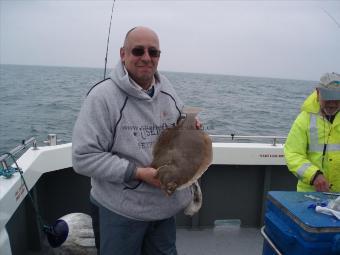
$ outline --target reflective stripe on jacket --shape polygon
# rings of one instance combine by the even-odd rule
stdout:
[[[324,117],[320,113],[320,107],[317,98],[316,91],[307,98],[302,107],[302,111],[298,116],[292,126],[287,138],[284,148],[285,157],[287,165],[290,171],[298,178],[297,191],[316,191],[310,183],[317,170],[321,170],[331,185],[331,191],[340,192],[340,114],[337,114],[332,124]],[[327,144],[325,155],[323,156],[324,144]]]

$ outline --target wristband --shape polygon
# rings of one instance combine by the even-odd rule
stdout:
[[[317,170],[310,183],[310,185],[313,185],[315,180],[317,177],[317,176],[322,175],[323,175],[323,172],[319,170]]]

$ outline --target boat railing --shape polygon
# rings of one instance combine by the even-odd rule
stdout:
[[[17,146],[11,150],[0,155],[0,166],[2,166],[5,170],[8,166],[6,162],[9,158],[13,159],[13,157],[18,158],[24,151],[32,146],[34,150],[38,149],[37,145],[37,141],[35,137],[32,137],[26,140],[22,140],[21,144]],[[57,139],[57,134],[48,134],[47,140],[43,142],[49,146],[53,146],[59,144],[57,143],[63,140]]]
[[[287,137],[285,136],[266,136],[248,135],[250,136],[244,135],[237,135],[233,134],[227,135],[216,135],[210,134],[210,138],[211,137],[214,139],[220,139],[224,140],[229,139],[233,141],[240,142],[238,141],[245,142],[249,142],[266,141],[271,140],[271,144],[274,146],[276,146],[277,142],[286,140]]]
[[[36,137],[32,137],[26,140],[22,140],[22,143],[11,150],[0,155],[0,161],[3,168],[7,168],[6,160],[10,158],[17,157],[21,154],[19,153],[23,153],[25,149],[29,148],[32,145],[35,150],[37,147]]]

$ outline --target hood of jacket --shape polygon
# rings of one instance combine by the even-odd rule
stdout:
[[[113,70],[110,77],[114,83],[128,95],[139,99],[144,100],[152,101],[157,95],[161,90],[162,87],[164,83],[169,82],[162,75],[158,73],[158,70],[155,74],[155,80],[156,82],[154,88],[154,93],[152,97],[151,97],[146,93],[138,88],[133,84],[131,83],[130,78],[128,74],[125,70],[122,62],[120,60]]]
[[[304,102],[301,108],[301,111],[305,111],[311,113],[315,113],[315,114],[319,113],[320,109],[320,106],[317,97],[317,92],[316,90],[311,94],[309,96]]]

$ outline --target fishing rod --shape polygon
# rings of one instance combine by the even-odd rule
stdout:
[[[106,75],[107,63],[108,49],[109,45],[110,35],[112,20],[113,13],[115,2],[117,0],[114,0],[112,5],[111,14],[109,26],[109,29],[107,41],[106,53],[105,58],[104,74],[104,80],[106,79]]]
[[[321,7],[320,7],[326,14],[329,18],[331,18],[338,27],[340,30],[340,24],[327,10]]]

